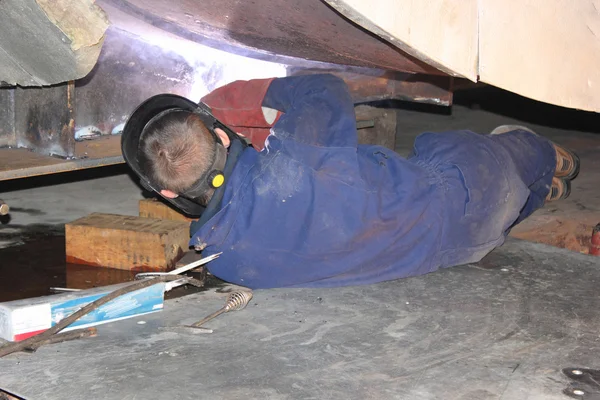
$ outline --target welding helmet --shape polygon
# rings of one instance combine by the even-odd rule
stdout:
[[[140,179],[141,185],[148,190],[158,193],[164,188],[152,181],[145,170],[146,161],[140,145],[144,140],[144,135],[148,132],[150,127],[167,114],[182,112],[192,112],[199,117],[213,137],[215,150],[209,167],[190,188],[173,199],[161,195],[164,199],[188,215],[194,217],[200,216],[206,208],[197,200],[211,189],[216,189],[225,184],[225,177],[223,172],[227,158],[227,150],[215,132],[215,128],[220,128],[233,140],[239,139],[238,135],[215,118],[212,114],[209,107],[202,103],[197,104],[186,98],[172,94],[159,94],[148,99],[138,106],[128,119],[123,130],[121,142],[122,153],[126,162]]]

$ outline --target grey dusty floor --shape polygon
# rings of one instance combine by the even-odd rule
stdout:
[[[30,399],[115,399],[174,398],[249,399],[567,399],[562,390],[573,386],[560,370],[572,367],[600,369],[600,299],[597,288],[600,281],[600,259],[553,247],[513,240],[477,265],[458,267],[419,277],[365,287],[321,290],[259,290],[247,310],[222,316],[210,323],[214,334],[184,335],[160,328],[194,321],[222,306],[227,286],[168,301],[164,312],[103,326],[97,338],[44,347],[33,355],[19,354],[0,359],[0,388]],[[600,223],[600,133],[600,116],[554,108],[494,90],[479,90],[458,94],[451,115],[443,110],[408,106],[398,110],[397,151],[405,154],[418,132],[465,128],[486,133],[501,123],[525,123],[542,134],[579,150],[584,168],[574,184],[571,198],[538,211],[523,231],[536,228],[552,220],[583,220],[582,225]],[[13,213],[0,224],[0,289],[17,282],[14,262],[9,273],[1,267],[15,257],[34,256],[36,250],[27,239],[39,232],[56,233],[64,223],[96,211],[135,215],[142,192],[121,167],[111,169],[0,184],[0,197],[11,205]],[[39,247],[46,259],[62,251]],[[584,385],[586,399],[600,395]]]
[[[600,261],[596,258],[533,243],[512,241],[479,265],[450,268],[429,275],[368,286],[321,290],[287,289],[257,291],[247,309],[226,314],[205,325],[215,330],[210,334],[190,334],[174,332],[170,327],[194,322],[224,305],[226,287],[168,301],[162,312],[99,327],[98,337],[43,347],[34,354],[13,354],[0,360],[0,387],[30,400],[57,399],[318,399],[452,399],[567,400],[562,391],[577,388],[586,392],[589,400],[600,394],[593,387],[569,381],[561,371],[566,368],[598,368],[600,347],[597,286],[600,282]]]

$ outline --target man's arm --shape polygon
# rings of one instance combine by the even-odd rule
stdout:
[[[270,84],[262,103],[263,106],[276,109],[284,113],[271,130],[274,135],[283,139],[288,138],[311,145],[320,146],[343,147],[357,147],[356,123],[354,111],[354,106],[345,82],[341,79],[329,74],[318,74],[279,78],[274,79]]]

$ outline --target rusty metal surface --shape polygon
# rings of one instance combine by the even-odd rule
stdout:
[[[343,79],[348,86],[354,102],[359,103],[373,102],[383,100],[401,100],[445,106],[451,106],[453,97],[453,78],[448,76],[442,76],[415,74],[358,68],[336,69],[306,69],[293,67],[288,69],[289,75],[294,75],[318,73],[330,73]]]
[[[64,157],[72,157],[74,152],[74,84],[70,82],[64,84],[41,88],[17,88],[15,94],[15,127],[17,146],[28,148],[40,153]]]
[[[0,107],[3,111],[0,128],[7,128],[6,133],[0,132],[0,144],[23,147],[45,156],[51,155],[65,158],[39,157],[31,153],[0,152],[0,180],[60,172],[122,162],[118,135],[110,135],[123,124],[136,106],[151,95],[168,92],[179,94],[195,101],[213,88],[237,79],[249,79],[267,74],[272,76],[279,71],[283,75],[296,73],[331,72],[340,76],[347,82],[355,102],[362,103],[388,99],[398,99],[445,105],[452,104],[451,77],[388,72],[379,69],[335,66],[337,69],[322,70],[323,64],[312,63],[315,69],[295,69],[272,63],[232,55],[226,60],[219,54],[209,54],[214,50],[202,45],[176,39],[184,44],[183,51],[167,44],[150,41],[112,26],[107,32],[105,44],[97,65],[87,78],[71,83],[44,88],[0,89]],[[92,140],[75,141],[75,131],[91,128],[101,134]]]
[[[381,77],[373,78],[348,76],[344,79],[348,85],[354,100],[358,103],[392,99],[447,106],[451,106],[453,97],[452,88],[452,78],[444,76],[420,75],[401,73],[387,73]]]
[[[235,53],[257,57],[289,56],[300,60],[305,59],[336,64],[379,68],[406,72],[440,74],[441,72],[394,47],[340,15],[321,0],[288,1],[284,0],[241,1],[237,0],[171,0],[99,0],[98,5],[108,4],[115,7],[136,19],[140,19],[156,27],[191,40]]]
[[[15,88],[0,87],[0,147],[9,146],[16,146],[15,125]]]

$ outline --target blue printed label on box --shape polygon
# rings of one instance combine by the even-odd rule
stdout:
[[[100,324],[162,310],[164,302],[164,292],[165,286],[164,283],[150,286],[124,295],[110,301],[71,324],[66,330]],[[111,292],[105,292],[51,303],[51,315],[52,325],[56,325],[61,320],[82,308],[86,305]]]

